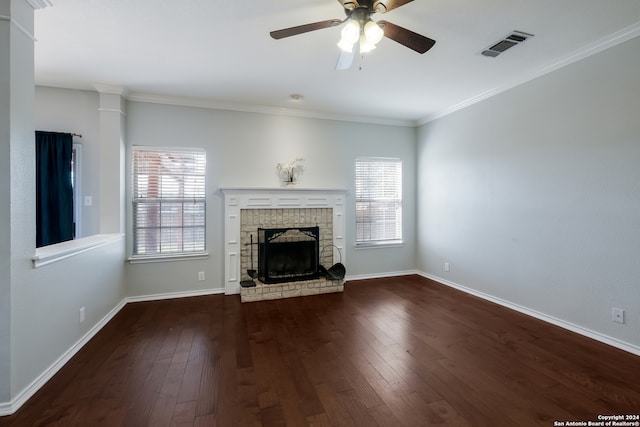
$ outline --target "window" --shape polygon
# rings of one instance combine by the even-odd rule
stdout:
[[[132,176],[133,192],[132,196],[133,210],[133,256],[162,256],[200,254],[205,252],[205,178],[206,156],[205,150],[169,149],[134,147],[132,164],[133,170]]]
[[[356,245],[394,244],[402,242],[402,162],[398,159],[376,158],[361,158],[356,160]]]

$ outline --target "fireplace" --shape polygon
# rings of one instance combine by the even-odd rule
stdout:
[[[330,266],[339,261],[345,264],[345,196],[347,191],[342,189],[274,188],[221,188],[225,196],[224,275],[226,294],[241,294],[242,301],[258,301],[343,291],[343,282],[332,282],[322,277],[312,280],[298,280],[280,284],[265,284],[256,278],[256,288],[241,288],[240,282],[253,278],[247,272],[258,267],[255,263],[258,259],[257,233],[259,228],[298,228],[319,226],[320,266]]]
[[[319,227],[271,228],[258,228],[258,279],[265,284],[269,284],[317,279],[319,275]]]

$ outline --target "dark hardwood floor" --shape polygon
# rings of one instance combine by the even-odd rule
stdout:
[[[597,421],[598,415],[636,414],[640,412],[640,358],[417,276],[348,282],[343,293],[243,304],[237,296],[218,295],[129,304],[56,375],[14,415],[0,418],[0,426],[395,426],[455,425],[460,426],[553,426],[555,421]]]

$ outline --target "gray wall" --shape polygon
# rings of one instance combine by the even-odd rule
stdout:
[[[428,274],[535,311],[636,346],[640,345],[640,221],[640,38],[636,38],[453,114],[422,126],[418,134],[418,268]],[[626,325],[612,323],[612,307],[624,308],[626,316]],[[451,272],[443,272],[443,262],[450,262]]]
[[[128,293],[133,296],[172,292],[224,288],[223,251],[223,197],[219,187],[280,187],[275,167],[278,162],[286,162],[298,157],[303,157],[305,170],[299,188],[347,188],[347,267],[349,276],[363,276],[415,269],[415,128],[389,126],[195,108],[135,102],[129,102],[127,106],[127,141],[129,145],[152,145],[174,147],[200,147],[207,149],[207,243],[210,259],[161,263],[137,264],[127,265]],[[361,250],[354,250],[354,163],[357,156],[397,157],[403,159],[404,189],[404,246],[396,248]],[[197,272],[205,270],[207,281],[197,282]]]

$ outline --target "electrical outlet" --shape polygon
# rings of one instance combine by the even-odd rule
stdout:
[[[449,272],[450,270],[450,266],[449,262],[445,262],[444,265],[444,270],[445,272]]]
[[[85,307],[81,307],[79,311],[79,323],[83,323],[85,319]]]
[[[624,310],[620,308],[613,308],[612,311],[612,320],[617,323],[624,324]]]
[[[198,274],[198,280],[200,281],[204,281],[205,279],[205,273],[204,271],[200,271]]]

